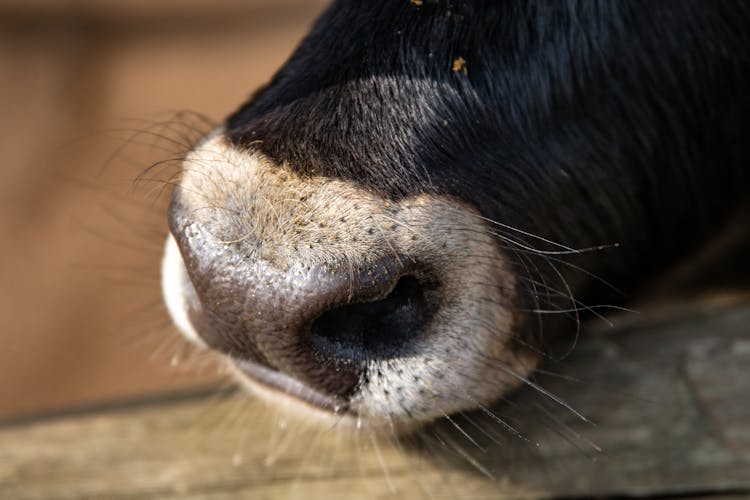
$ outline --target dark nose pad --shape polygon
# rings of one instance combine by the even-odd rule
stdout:
[[[431,311],[425,293],[426,288],[417,278],[407,275],[400,278],[390,292],[385,297],[367,302],[342,304],[331,308],[313,321],[310,328],[310,343],[318,355],[333,362],[356,363],[390,358],[404,354],[408,349],[411,342],[423,331],[431,316]]]
[[[249,361],[295,378],[322,393],[332,396],[346,396],[360,383],[367,362],[397,357],[407,352],[415,339],[424,331],[436,307],[426,280],[417,278],[427,272],[406,259],[385,258],[358,268],[347,264],[302,266],[292,265],[281,268],[266,261],[237,254],[223,246],[216,250],[198,231],[188,238],[178,231],[176,235],[190,280],[194,286],[197,305],[188,313],[197,332],[209,346],[238,360]]]

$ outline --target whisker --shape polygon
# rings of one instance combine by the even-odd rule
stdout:
[[[397,490],[393,482],[388,468],[382,455],[380,447],[377,440],[372,432],[370,435],[370,439],[384,475],[384,477],[392,494],[397,494]]]
[[[478,443],[459,425],[446,413],[442,412],[445,419],[457,430],[468,440],[481,451],[482,451],[483,453],[487,451]]]
[[[563,422],[540,404],[533,405],[540,411],[551,421],[558,426],[558,429],[563,429],[567,433],[572,436],[573,439],[566,439],[577,448],[580,449],[580,447],[576,446],[576,442],[580,441],[584,442],[597,452],[603,452],[603,449],[595,443],[574,430],[569,426]]]
[[[576,410],[566,402],[559,397],[527,378],[519,374],[504,364],[491,359],[492,364],[515,379],[532,388],[566,409],[581,420],[587,423],[593,424],[585,416]]]

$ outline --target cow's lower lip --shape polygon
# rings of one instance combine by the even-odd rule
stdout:
[[[270,389],[300,400],[314,407],[336,414],[344,414],[351,413],[350,409],[340,401],[328,395],[321,393],[301,382],[283,373],[250,361],[234,359],[233,363],[254,382],[258,383]]]

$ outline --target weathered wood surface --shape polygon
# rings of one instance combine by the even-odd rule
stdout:
[[[390,444],[373,442],[367,432],[348,438],[335,430],[305,431],[234,391],[169,398],[73,414],[6,423],[0,427],[0,498],[257,498],[324,498],[433,497],[437,498],[560,497],[623,495],[703,495],[709,493],[742,496],[750,494],[750,301],[711,312],[695,312],[677,319],[639,319],[611,329],[599,329],[580,341],[573,354],[560,363],[551,363],[536,381],[586,417],[590,423],[529,387],[496,409],[496,414],[523,436],[518,437],[498,421],[482,413],[453,421],[440,424],[423,431],[424,437]]]

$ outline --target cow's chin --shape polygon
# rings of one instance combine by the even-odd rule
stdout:
[[[220,351],[242,384],[264,399],[325,424],[346,428],[383,428],[400,431],[454,413],[489,405],[523,382],[538,362],[538,356],[517,338],[523,323],[517,298],[515,274],[483,218],[470,207],[450,198],[423,194],[396,201],[385,201],[354,183],[339,179],[301,178],[256,153],[237,151],[218,137],[206,142],[189,155],[173,208],[172,236],[168,238],[163,264],[163,289],[168,309],[181,334],[201,347]],[[252,221],[236,216],[247,212],[252,207]],[[339,329],[353,328],[354,334],[340,334]]]

